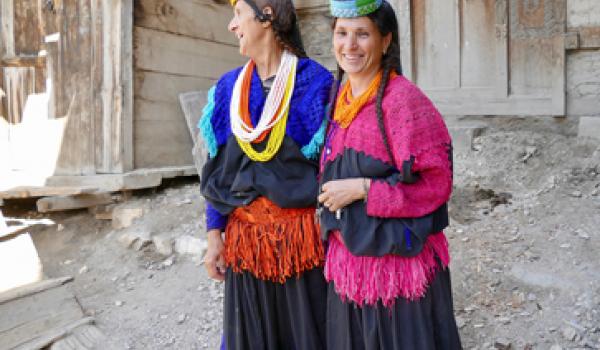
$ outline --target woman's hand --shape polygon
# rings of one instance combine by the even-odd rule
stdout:
[[[335,180],[324,183],[321,189],[322,191],[317,200],[332,212],[334,212],[344,207],[357,200],[361,200],[366,198],[368,193],[368,189],[370,185],[370,179],[360,178],[351,178],[349,179]]]
[[[221,234],[221,230],[217,229],[208,230],[208,244],[207,251],[204,258],[204,265],[210,278],[220,281],[224,281],[226,268],[223,254],[224,246]]]

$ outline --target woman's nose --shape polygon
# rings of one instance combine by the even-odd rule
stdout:
[[[351,34],[347,36],[347,43],[346,41],[347,46],[351,49],[356,49],[358,46],[357,41],[357,37],[355,34]]]
[[[230,32],[234,32],[237,28],[238,27],[237,22],[235,17],[233,17],[230,21],[228,25],[228,29]]]

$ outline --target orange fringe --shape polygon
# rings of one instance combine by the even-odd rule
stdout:
[[[235,272],[249,271],[259,279],[282,283],[293,275],[299,276],[302,272],[324,265],[324,251],[320,236],[320,230],[318,225],[315,221],[315,208],[297,209],[286,209],[278,207],[272,202],[264,197],[259,197],[248,206],[238,208],[229,216],[225,234],[225,244],[224,255],[227,265]]]

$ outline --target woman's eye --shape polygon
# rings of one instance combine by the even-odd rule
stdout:
[[[367,32],[362,32],[358,33],[358,36],[362,38],[366,38],[369,37],[369,33]]]
[[[338,36],[345,36],[346,32],[342,31],[337,31],[334,33]]]

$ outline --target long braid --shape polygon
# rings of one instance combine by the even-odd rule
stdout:
[[[383,99],[386,87],[389,81],[389,77],[392,67],[384,62],[383,74],[381,82],[378,88],[376,102],[376,110],[377,118],[379,129],[381,134],[389,157],[392,164],[395,164],[395,160],[393,154],[390,144],[384,121],[382,103],[383,105]]]
[[[328,120],[332,121],[334,117],[336,101],[337,101],[337,97],[339,90],[344,74],[344,71],[338,64],[337,69],[337,78],[333,83],[330,90],[329,99],[329,109],[327,114]]]

